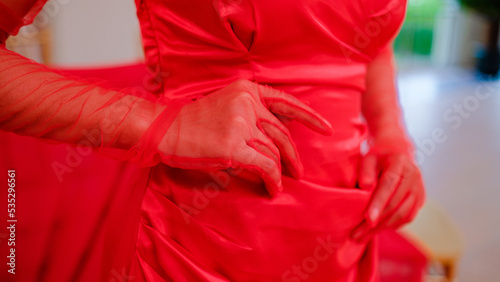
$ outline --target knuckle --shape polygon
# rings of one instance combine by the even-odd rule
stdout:
[[[375,195],[372,201],[372,206],[384,207],[386,205],[388,197],[387,194],[383,193],[379,193]]]
[[[253,165],[257,162],[255,161],[258,160],[259,154],[257,151],[253,150],[246,150],[242,155],[242,157],[248,164]]]
[[[253,95],[250,92],[246,91],[241,91],[239,92],[238,92],[237,96],[239,100],[249,102],[253,104],[255,100],[254,99]]]
[[[242,106],[249,109],[253,107],[255,104],[255,99],[252,94],[247,91],[240,91],[236,92],[234,97],[232,101],[233,105],[240,110]]]
[[[401,212],[397,212],[395,213],[394,214],[392,220],[394,222],[399,222],[404,218],[407,216],[405,215]]]
[[[414,173],[419,170],[418,169],[411,161],[407,160],[406,160],[403,165],[403,172],[405,172],[410,174]]]
[[[246,138],[247,135],[245,133],[249,131],[245,129],[249,128],[248,127],[248,122],[245,118],[240,115],[230,115],[227,120],[224,124],[220,129],[220,133],[218,135],[218,141],[223,144],[234,143],[239,144],[242,140]]]
[[[259,166],[260,166],[264,173],[268,174],[272,179],[276,179],[280,174],[277,168],[274,160],[273,160],[268,157],[264,156],[261,162],[259,162]]]
[[[232,115],[230,118],[229,122],[228,120],[228,127],[233,130],[230,131],[233,132],[235,131],[239,133],[240,129],[248,127],[248,121],[243,116],[239,115]]]
[[[387,193],[391,192],[396,189],[395,188],[396,184],[398,180],[398,174],[397,174],[393,172],[387,172],[383,178],[382,179],[383,183],[385,184],[387,188],[383,190],[387,190]]]
[[[244,79],[239,79],[235,81],[232,84],[238,88],[245,88],[245,89],[253,86],[253,83],[251,81]]]
[[[390,201],[387,205],[386,210],[389,211],[394,211],[397,206],[397,205],[394,201]]]
[[[404,178],[408,178],[413,180],[417,182],[413,182],[416,184],[420,181],[421,177],[420,170],[417,168],[415,167],[410,170],[409,170],[405,173],[403,175]]]
[[[263,129],[268,133],[269,133],[276,138],[278,138],[278,141],[286,142],[291,143],[291,137],[289,131],[285,128],[280,127],[280,126],[262,118],[259,122]]]
[[[401,153],[397,155],[395,159],[396,162],[400,164],[404,164],[403,165],[406,163],[407,159],[407,158],[403,153],[402,155]]]

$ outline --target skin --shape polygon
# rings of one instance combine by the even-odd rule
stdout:
[[[373,190],[372,198],[366,212],[366,218],[352,233],[352,237],[357,240],[365,240],[378,230],[386,228],[396,228],[412,220],[424,200],[424,187],[421,174],[408,152],[408,141],[402,126],[399,121],[401,116],[397,99],[397,93],[394,83],[394,65],[392,48],[385,48],[367,67],[367,91],[363,94],[362,111],[367,121],[372,138],[371,142],[373,150],[361,159],[359,170],[359,185],[361,189]],[[278,163],[275,152],[287,150],[291,151],[287,141],[275,147],[276,140],[266,140],[260,143],[267,146],[255,147],[266,156]],[[0,2],[10,8],[18,15],[25,15],[37,0],[0,0]],[[262,175],[269,187],[275,187],[280,186],[280,180],[276,178],[277,172],[281,172],[279,166],[266,166],[263,170],[267,176]],[[129,126],[138,128],[138,132],[144,129],[158,113],[158,109],[149,114],[150,118],[139,125],[135,124]],[[145,108],[151,107],[144,102]],[[142,114],[139,116],[148,116],[148,114]],[[295,166],[300,167],[300,163]]]
[[[366,218],[352,233],[352,238],[358,241],[368,240],[378,230],[389,228],[397,228],[412,220],[423,203],[425,196],[423,180],[420,172],[409,152],[411,147],[400,121],[401,113],[399,107],[396,88],[394,82],[395,73],[392,47],[387,47],[368,65],[367,74],[367,91],[363,94],[362,110],[368,125],[371,136],[371,151],[361,159],[359,170],[359,185],[361,189],[373,190],[372,196],[366,212]]]

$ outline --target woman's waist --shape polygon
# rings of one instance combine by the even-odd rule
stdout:
[[[325,164],[337,163],[355,156],[359,156],[361,143],[366,139],[367,131],[367,126],[361,115],[361,94],[357,91],[346,89],[341,89],[334,87],[316,87],[312,88],[308,88],[307,91],[297,91],[294,93],[296,97],[309,106],[331,123],[334,132],[329,136],[325,136],[311,130],[298,122],[290,122],[287,126],[299,153],[305,168],[310,167],[316,167],[317,170],[321,170]],[[282,90],[292,90],[286,87]]]
[[[312,130],[304,125],[294,121],[285,124],[290,133],[292,140],[295,144],[305,170],[305,178],[313,182],[331,186],[355,187],[357,179],[354,179],[351,172],[343,173],[345,169],[352,166],[352,161],[360,155],[360,145],[366,137],[367,127],[361,116],[361,93],[355,89],[344,88],[333,85],[311,85],[299,84],[295,85],[281,84],[269,85],[269,86],[293,95],[329,121],[333,129],[333,135],[325,136]],[[348,168],[350,172],[356,170]]]
[[[370,191],[323,186],[303,180],[295,180],[284,176],[284,190],[271,199],[261,184],[246,180],[233,173],[221,172],[208,173],[171,168],[161,165],[153,169],[143,207],[143,222],[162,236],[162,240],[172,238],[173,245],[189,250],[194,256],[197,262],[215,264],[216,268],[235,280],[243,274],[264,277],[268,275],[281,275],[296,263],[301,261],[317,248],[318,244],[328,243],[328,257],[315,274],[315,280],[323,281],[325,277],[343,276],[360,258],[366,250],[366,245],[356,243],[350,239],[350,233],[363,220],[366,207],[370,198]],[[225,269],[226,264],[227,257],[233,258],[231,268]]]
[[[208,95],[232,83],[237,80],[243,79],[269,86],[283,91],[292,95],[306,95],[310,94],[333,97],[340,99],[357,99],[359,95],[365,91],[365,75],[362,73],[340,75],[336,72],[326,71],[319,74],[317,70],[313,72],[291,63],[297,69],[301,69],[292,76],[288,71],[283,74],[281,70],[270,68],[260,72],[252,68],[248,69],[248,62],[242,66],[221,66],[217,65],[213,70],[211,66],[206,66],[195,68],[188,66],[181,65],[177,68],[165,70],[158,69],[154,71],[156,80],[154,82],[161,95],[169,99],[182,98],[197,98]],[[320,68],[325,66],[318,66],[314,69]]]
[[[245,175],[247,172],[240,170],[205,172],[196,170],[184,170],[161,165],[153,169],[148,189],[152,189],[157,196],[161,196],[176,204],[188,214],[193,220],[202,221],[214,219],[215,214],[224,215],[225,219],[232,218],[233,222],[239,222],[243,226],[242,217],[249,224],[256,224],[283,231],[293,226],[299,230],[307,230],[312,233],[337,231],[342,234],[342,239],[347,239],[351,230],[363,220],[366,208],[371,196],[370,191],[358,189],[346,189],[347,187],[339,185],[324,185],[303,179],[294,179],[283,175],[283,182],[284,190],[272,198],[268,194],[262,182],[255,178],[250,178]],[[354,168],[352,159],[342,164]],[[251,237],[245,240],[253,240]]]
[[[366,125],[364,121],[361,117],[361,97],[362,93],[359,89],[351,87],[344,87],[334,84],[312,84],[298,83],[294,84],[288,83],[269,83],[267,80],[255,81],[260,84],[264,84],[281,91],[294,96],[329,121],[333,128],[333,135],[326,137],[312,131],[306,127],[295,122],[291,122],[286,124],[290,131],[294,140],[300,140],[305,143],[313,143],[338,144],[341,150],[350,150],[347,148],[353,148],[350,144],[355,146],[364,138],[366,131]],[[197,99],[207,96],[234,81],[235,80],[229,78],[224,81],[218,80],[208,83],[192,82],[194,89],[190,89],[188,85],[175,89],[171,89],[164,94],[168,101],[182,98]]]

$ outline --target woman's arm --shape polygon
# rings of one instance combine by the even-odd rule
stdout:
[[[162,162],[175,167],[203,169],[223,169],[232,168],[249,170],[257,174],[263,179],[267,189],[271,195],[282,189],[281,178],[281,160],[289,174],[296,177],[300,176],[302,169],[299,158],[288,131],[272,113],[295,119],[324,134],[331,134],[330,124],[307,106],[288,94],[247,81],[238,81],[194,102],[185,103],[153,101],[70,79],[8,50],[0,43],[0,129],[20,134],[87,146],[106,148],[121,160],[133,160],[149,166]],[[28,23],[44,0],[37,1],[27,0],[16,2],[0,0],[4,5],[0,7],[0,13],[7,14],[18,21],[0,21],[0,30],[5,34],[14,34],[21,24]],[[23,4],[15,7],[12,3]],[[34,2],[36,7],[29,8]],[[27,11],[28,15],[20,15]]]
[[[395,66],[392,48],[387,46],[368,66],[367,73],[367,89],[362,101],[362,110],[368,125],[370,134],[370,151],[361,161],[359,175],[359,184],[362,189],[370,190],[374,189],[371,201],[367,210],[366,221],[353,231],[353,238],[360,240],[367,238],[378,230],[384,228],[396,228],[412,220],[418,210],[423,204],[425,192],[420,172],[413,160],[412,154],[413,148],[405,130],[395,84]]]
[[[281,189],[281,160],[292,176],[299,177],[302,170],[299,158],[288,131],[272,113],[295,119],[323,134],[331,134],[331,128],[327,121],[294,97],[276,90],[247,81],[238,81],[194,102],[184,104],[172,102],[165,104],[158,101],[153,101],[69,79],[0,46],[0,129],[26,135],[75,144],[125,150],[118,158],[136,160],[145,165],[154,165],[160,162],[176,167],[192,169],[215,169],[242,168],[258,174],[265,182],[269,192],[274,194]]]
[[[146,130],[160,114],[165,111],[166,105],[119,92],[106,89],[90,84],[66,78],[42,65],[36,63],[6,49],[3,40],[0,44],[0,129],[26,135],[75,144],[90,144],[95,147],[104,147],[119,148],[128,150],[138,143],[141,137],[145,134]],[[16,34],[21,26],[30,24],[48,0],[0,0],[0,40]]]
[[[94,85],[66,78],[42,65],[38,64],[0,46],[0,129],[20,134],[74,144],[86,144],[89,135],[98,136],[98,140],[92,139],[92,145],[96,147],[107,147],[129,149],[139,142],[139,138],[143,135],[150,124],[165,110],[167,106],[138,97],[107,89]]]
[[[368,125],[371,138],[369,142],[379,150],[394,151],[412,154],[412,145],[407,136],[402,118],[395,81],[395,65],[392,47],[388,46],[368,65],[366,80],[366,91],[363,96],[362,101],[362,111]]]

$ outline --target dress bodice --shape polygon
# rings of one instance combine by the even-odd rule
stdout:
[[[366,126],[361,117],[361,98],[364,91],[367,65],[394,37],[404,17],[405,0],[336,0],[291,0],[136,0],[143,34],[147,63],[157,77],[157,94],[170,98],[184,97],[193,98],[208,95],[238,79],[246,79],[282,90],[293,95],[314,109],[333,125],[333,136],[322,136],[295,122],[286,123],[304,166],[304,175],[300,180],[282,176],[284,191],[271,198],[267,197],[262,185],[241,177],[220,172],[214,174],[201,171],[177,169],[160,165],[152,170],[143,202],[137,249],[137,273],[142,273],[145,281],[161,281],[167,277],[175,281],[330,281],[346,282],[359,281],[376,281],[377,269],[376,241],[360,243],[350,240],[350,233],[363,220],[372,192],[356,188],[361,143],[365,136]],[[302,267],[305,273],[297,273],[297,267]]]
[[[310,133],[308,129],[294,123],[287,125],[297,146],[305,168],[304,179],[321,184],[348,187],[354,187],[357,175],[340,172],[339,161],[359,153],[359,145],[366,136],[366,126],[361,117],[361,95],[364,91],[367,64],[390,42],[397,32],[404,18],[406,0],[340,0],[334,1],[318,0],[312,1],[296,0],[292,1],[264,0],[136,0],[143,37],[147,63],[156,76],[158,94],[168,98],[201,96],[221,88],[238,79],[246,79],[277,88],[297,97],[328,119],[334,128],[334,135],[330,137]],[[338,172],[345,175],[345,179],[329,180],[329,175]]]
[[[168,281],[308,281],[377,282],[378,266],[377,238],[364,243],[353,241],[350,234],[365,218],[372,191],[353,188],[357,179],[360,144],[366,127],[360,117],[360,101],[365,88],[366,66],[396,33],[404,16],[405,0],[287,0],[136,0],[148,65],[156,75],[156,94],[171,98],[207,95],[237,79],[247,79],[288,92],[308,104],[331,122],[335,134],[325,137],[293,123],[287,124],[304,164],[305,174],[301,180],[283,176],[283,192],[269,198],[262,184],[238,176],[238,170],[208,172],[173,168],[162,164],[146,169],[85,154],[85,159],[67,146],[52,147],[13,136],[2,136],[0,144],[8,150],[5,155],[4,170],[21,167],[24,175],[31,175],[21,185],[37,189],[19,190],[41,196],[20,198],[28,201],[34,199],[19,215],[27,224],[21,225],[20,241],[31,256],[19,256],[19,266],[31,269],[20,274],[35,280],[95,281],[100,274],[101,280]],[[13,32],[17,23],[29,23],[47,0],[27,0],[14,3],[33,6],[26,16],[15,21],[5,16],[7,9],[0,7],[0,42],[6,31]],[[64,160],[68,172],[63,183],[54,165]],[[38,185],[42,174],[45,185]],[[29,157],[20,159],[19,152]]]
[[[298,85],[303,86],[326,85],[363,91],[366,65],[395,35],[403,20],[406,0],[338,0],[334,1],[320,0],[271,1],[267,0],[136,0],[148,65],[159,77],[160,87],[166,95],[185,96],[203,94],[219,88],[237,79],[242,78],[271,85]]]

